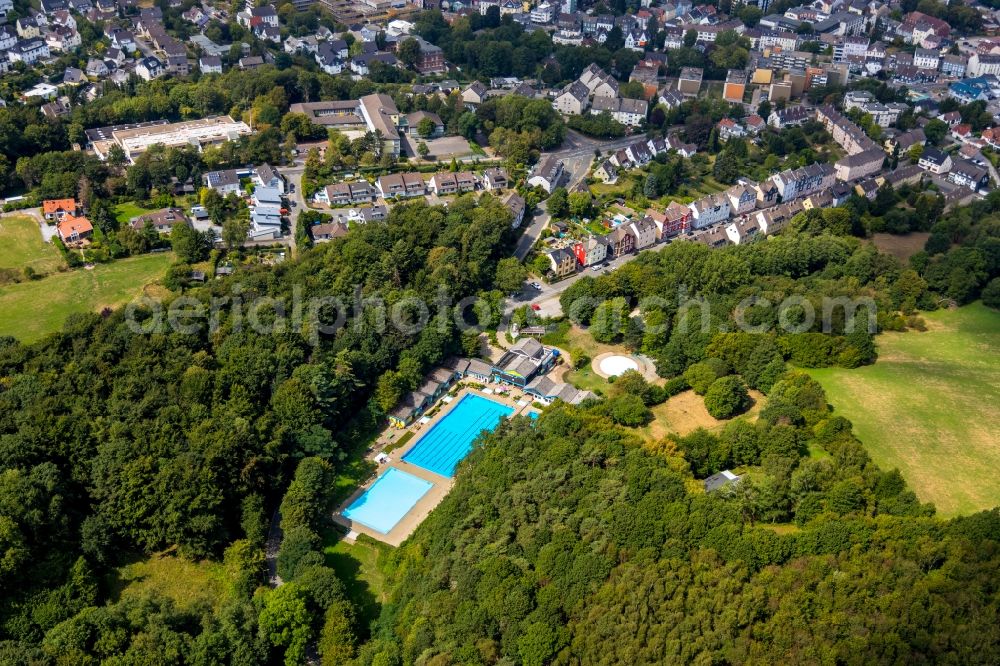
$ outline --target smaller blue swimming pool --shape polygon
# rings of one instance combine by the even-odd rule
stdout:
[[[493,431],[503,419],[513,413],[513,408],[472,393],[466,395],[427,432],[417,442],[403,457],[405,461],[446,477],[454,476],[456,465],[471,452],[473,441],[484,431]]]
[[[362,524],[382,534],[388,534],[394,527],[432,487],[432,483],[395,468],[389,468],[366,492],[359,497],[342,513],[344,517]]]

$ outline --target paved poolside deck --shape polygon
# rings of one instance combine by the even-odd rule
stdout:
[[[416,423],[401,432],[411,431],[417,434],[403,446],[387,454],[390,459],[379,466],[374,475],[337,507],[333,515],[334,522],[343,527],[392,546],[400,546],[442,500],[454,485],[454,479],[440,475],[403,460],[404,456],[443,418],[468,394],[474,394],[503,404],[514,409],[511,417],[534,411],[529,400],[527,405],[516,404],[523,394],[519,389],[510,389],[508,395],[491,393],[469,387],[462,387],[450,402],[442,405],[438,412],[426,424]],[[388,533],[384,534],[343,516],[342,512],[373,485],[375,481],[391,467],[433,483],[432,487],[393,527]]]

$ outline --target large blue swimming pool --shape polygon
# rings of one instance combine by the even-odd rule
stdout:
[[[502,419],[513,413],[513,408],[472,393],[466,395],[417,442],[403,457],[405,461],[446,477],[453,476],[457,465],[471,450],[473,441],[481,432],[494,430]]]
[[[389,468],[364,494],[359,497],[341,514],[345,517],[362,524],[382,534],[388,534],[399,521],[431,488],[434,484],[395,468]]]

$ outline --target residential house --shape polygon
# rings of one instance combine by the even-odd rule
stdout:
[[[657,240],[657,226],[651,217],[645,217],[632,222],[628,226],[628,230],[635,236],[634,249],[638,251],[646,248],[654,244]]]
[[[618,174],[617,167],[609,160],[604,160],[601,164],[596,167],[593,173],[594,177],[599,179],[606,184],[613,184],[617,182]]]
[[[0,52],[8,50],[16,44],[19,38],[19,37],[15,28],[9,25],[0,25]]]
[[[936,70],[939,68],[940,60],[940,56],[939,52],[930,49],[918,48],[914,51],[913,61],[913,65],[919,69]]]
[[[157,211],[138,216],[130,221],[131,226],[137,230],[142,230],[147,224],[152,226],[160,234],[170,235],[175,226],[181,224],[189,224],[188,220],[181,209],[177,208],[166,208]]]
[[[942,151],[934,147],[928,146],[924,149],[919,159],[918,164],[922,169],[938,175],[946,173],[952,168],[952,161],[950,156]]]
[[[110,70],[106,62],[97,58],[92,58],[88,60],[85,70],[85,74],[89,77],[98,78],[103,78],[108,75]]]
[[[718,133],[719,139],[723,142],[727,141],[732,138],[740,138],[746,136],[747,132],[743,127],[731,118],[723,118],[716,126]]]
[[[845,156],[835,163],[836,178],[843,181],[853,181],[870,176],[881,171],[886,155],[882,149],[876,148],[862,152]]]
[[[611,257],[616,258],[633,252],[635,248],[636,239],[635,235],[626,228],[625,225],[620,225],[606,236],[609,246],[608,253]]]
[[[595,97],[618,97],[619,89],[619,85],[616,79],[603,71],[600,67],[595,64],[590,64],[581,74],[578,81],[586,87],[589,94]]]
[[[731,208],[728,198],[723,194],[713,194],[697,200],[689,204],[692,214],[691,226],[695,229],[707,227],[728,219],[731,213]]]
[[[426,189],[426,184],[421,174],[413,172],[382,175],[377,179],[377,186],[382,198],[424,196]]]
[[[46,59],[50,57],[50,51],[46,42],[39,38],[32,38],[19,41],[11,48],[7,52],[8,59],[13,63],[22,62],[26,65],[32,65],[38,61]]]
[[[803,197],[831,186],[835,179],[835,168],[828,164],[814,163],[805,167],[790,170],[786,170],[774,175],[770,179],[774,184],[783,201],[789,201],[793,199]]]
[[[952,166],[948,174],[947,179],[954,183],[968,188],[974,191],[987,188],[990,181],[988,171],[966,160],[956,160]]]
[[[661,241],[685,232],[689,229],[692,216],[692,210],[687,206],[671,201],[663,213],[651,209],[646,211],[646,216],[653,220],[657,228],[657,240]]]
[[[660,94],[657,101],[669,110],[679,107],[685,100],[686,102],[684,95],[678,91],[668,90],[664,89]]]
[[[486,191],[496,191],[506,189],[509,183],[508,175],[504,169],[500,167],[490,167],[484,170],[482,180],[483,186]]]
[[[566,277],[575,273],[577,269],[577,263],[576,258],[573,252],[567,248],[559,248],[548,252],[547,256],[550,262],[550,270],[557,280]]]
[[[587,109],[589,105],[589,92],[586,86],[579,81],[573,81],[562,89],[553,101],[553,108],[560,113],[564,115],[582,115]]]
[[[747,243],[760,235],[760,227],[758,222],[752,217],[735,221],[725,226],[724,230],[729,240],[736,245]]]
[[[624,125],[635,127],[640,125],[645,121],[648,108],[648,103],[644,100],[596,96],[593,101],[590,111],[592,115],[598,115],[605,112],[610,114],[614,120]]]
[[[74,244],[91,237],[93,233],[93,227],[90,221],[85,217],[77,217],[71,214],[66,214],[60,220],[57,225],[57,232],[61,240],[67,244]]]
[[[511,227],[517,229],[522,223],[525,215],[526,207],[526,201],[514,190],[510,190],[501,200],[511,213],[512,217]]]
[[[810,108],[799,105],[772,111],[768,118],[768,124],[777,129],[801,125],[805,122],[814,118],[814,113]]]
[[[347,235],[348,231],[347,225],[341,222],[332,222],[313,225],[310,229],[311,236],[314,242],[328,242],[337,238]]]
[[[475,110],[480,105],[487,100],[487,87],[479,81],[475,81],[462,91],[462,97],[464,105],[471,110]]]
[[[751,212],[756,209],[757,201],[757,194],[753,186],[747,183],[738,183],[725,191],[725,194],[729,201],[730,207],[730,213],[733,215],[742,215]]]
[[[221,74],[223,70],[222,61],[219,56],[201,56],[199,59],[199,68],[202,74]]]
[[[164,75],[166,71],[162,62],[153,56],[148,56],[143,58],[136,64],[135,73],[141,78],[146,81],[150,81]]]
[[[447,172],[437,172],[431,178],[429,184],[429,189],[437,195],[441,196],[466,192],[474,190],[477,181],[474,175],[468,172],[453,173]]]
[[[276,189],[281,195],[285,194],[285,189],[286,185],[284,177],[279,174],[276,169],[266,163],[255,168],[252,173],[252,179],[256,187],[263,187]]]
[[[940,67],[941,73],[945,76],[954,77],[960,79],[965,77],[967,68],[967,60],[964,56],[958,55],[949,55],[941,57]]]
[[[685,158],[691,158],[697,151],[697,144],[685,143],[680,140],[676,134],[672,134],[667,137],[667,144],[669,148]]]
[[[443,50],[437,46],[429,43],[419,37],[414,37],[418,42],[420,46],[420,53],[416,65],[417,70],[423,75],[439,74],[447,71],[447,67],[444,56]]]
[[[319,44],[314,54],[314,59],[321,70],[330,75],[336,75],[343,72],[344,60],[330,43],[325,42]]]
[[[1000,75],[1000,54],[981,54],[977,52],[972,54],[969,58],[966,69],[966,75],[971,78],[974,78],[989,74],[996,75]]]
[[[544,156],[540,162],[536,164],[528,181],[528,185],[542,187],[546,192],[550,193],[558,186],[563,174],[563,162],[551,153]]]
[[[224,197],[231,193],[239,195],[241,191],[240,179],[235,169],[227,169],[229,170],[214,171],[204,174],[203,179],[205,186],[218,192]]]
[[[604,237],[600,236],[590,236],[586,240],[576,243],[573,248],[574,253],[578,262],[582,266],[587,267],[598,264],[604,261],[607,255],[608,250],[608,246]]]
[[[39,38],[41,34],[39,26],[36,20],[30,16],[25,16],[17,19],[15,24],[17,33],[20,38],[25,40],[30,39]]]
[[[43,200],[42,205],[42,210],[44,218],[49,221],[56,220],[62,220],[66,215],[75,216],[78,211],[77,202],[71,198],[65,199],[55,199]]]
[[[362,180],[357,182],[331,184],[317,191],[315,198],[318,202],[333,206],[340,205],[367,203],[375,201],[377,197],[377,193],[374,187],[366,181]]]

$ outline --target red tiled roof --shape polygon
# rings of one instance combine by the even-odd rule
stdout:
[[[65,199],[43,200],[43,214],[52,214],[61,211],[67,212],[72,212],[76,210],[76,204],[75,199],[69,198]]]
[[[72,236],[74,232],[79,235],[82,235],[93,231],[93,227],[90,221],[85,217],[75,217],[71,215],[66,215],[57,227],[60,237],[64,239]]]

